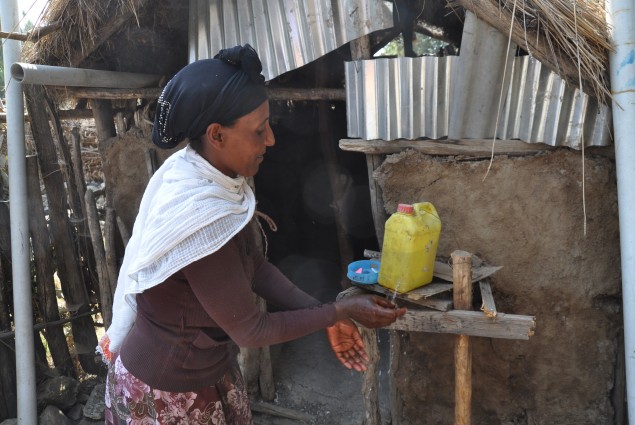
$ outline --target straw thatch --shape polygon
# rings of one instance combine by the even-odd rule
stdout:
[[[611,49],[609,38],[609,28],[605,17],[604,0],[449,0],[453,7],[460,6],[475,13],[479,17],[505,34],[509,34],[513,15],[512,40],[521,48],[550,68],[568,82],[578,87],[582,84],[582,91],[595,96],[602,102],[606,102],[610,97],[608,78],[608,54]]]
[[[42,20],[49,23],[55,22],[61,25],[62,30],[56,32],[53,36],[43,37],[32,49],[27,43],[23,55],[23,59],[35,63],[43,63],[64,66],[78,66],[73,59],[76,52],[85,53],[91,49],[96,41],[100,38],[100,29],[110,16],[128,11],[136,12],[135,4],[130,0],[100,1],[88,0],[52,0],[45,11]]]

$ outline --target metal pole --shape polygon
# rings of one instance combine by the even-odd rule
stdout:
[[[606,4],[611,42],[614,51],[610,53],[610,72],[615,150],[620,234],[624,334],[628,419],[628,423],[635,424],[635,189],[633,185],[635,178],[635,144],[633,138],[635,131],[635,2],[631,0],[608,0]]]
[[[20,59],[20,41],[8,40],[3,45],[4,72],[7,106],[8,166],[9,174],[12,264],[16,363],[18,425],[36,425],[38,420],[37,415],[34,343],[30,265],[30,247],[27,208],[26,161],[24,130],[24,102],[21,85],[10,78],[9,65]],[[12,32],[18,20],[17,0],[1,0],[0,5],[1,27]]]
[[[45,85],[52,86],[91,87],[110,88],[140,88],[157,86],[160,80],[160,76],[158,75],[96,70],[43,65],[24,63],[13,63],[11,66],[11,74],[14,79],[23,84]]]

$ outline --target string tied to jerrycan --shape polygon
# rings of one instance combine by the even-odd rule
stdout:
[[[399,204],[396,213],[392,214],[386,222],[382,249],[381,264],[378,279],[379,284],[402,294],[430,283],[433,278],[433,273],[441,228],[441,221],[435,208],[429,201],[412,204]]]

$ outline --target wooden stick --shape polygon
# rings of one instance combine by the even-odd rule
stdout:
[[[110,207],[106,207],[105,211],[104,234],[104,242],[105,258],[108,275],[108,281],[113,301],[116,288],[118,276],[118,265],[115,238],[116,216],[114,208]]]
[[[69,318],[62,319],[51,322],[40,323],[33,325],[33,330],[36,332],[45,329],[56,327],[60,327],[67,323],[75,321],[85,317],[91,316],[100,312],[97,310],[92,310],[79,314],[75,315]],[[8,339],[14,337],[16,331],[0,331],[0,340]]]
[[[312,422],[314,420],[314,416],[295,410],[278,406],[268,403],[252,401],[251,400],[250,405],[252,411],[281,417],[296,420],[308,422]]]
[[[0,31],[0,38],[4,38],[13,40],[24,41],[30,41],[34,42],[47,35],[61,28],[62,25],[61,22],[57,22],[41,27],[37,27],[26,33],[6,32]]]
[[[110,281],[106,261],[102,233],[100,228],[94,196],[91,190],[87,190],[85,194],[85,201],[87,213],[87,218],[94,252],[99,283],[100,301],[104,325],[107,329],[112,321],[112,303],[113,299],[110,285]]]
[[[471,372],[472,368],[471,349],[470,343],[468,335],[461,334],[456,337],[455,350],[455,425],[470,425],[471,421],[471,407],[472,391]],[[462,310],[470,310],[472,303],[472,284],[471,267],[472,255],[464,251],[454,251],[451,255],[453,265],[454,277],[454,289],[453,296],[455,309]]]
[[[144,154],[145,162],[148,174],[148,181],[152,176],[157,169],[156,162],[156,152],[154,148],[149,148],[145,150],[145,156]]]
[[[482,310],[486,316],[492,318],[496,317],[497,313],[495,303],[492,292],[490,284],[487,280],[483,280],[479,282],[482,300],[481,312]]]

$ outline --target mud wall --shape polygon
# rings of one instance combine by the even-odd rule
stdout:
[[[612,158],[587,152],[585,160],[586,236],[584,230],[581,154],[566,148],[534,156],[516,158],[496,157],[484,181],[489,160],[462,160],[455,158],[434,158],[412,151],[391,155],[374,174],[382,189],[387,212],[394,213],[398,202],[410,203],[427,200],[434,204],[443,222],[438,254],[448,255],[457,248],[474,253],[491,264],[504,266],[492,279],[492,289],[499,312],[536,316],[536,334],[526,342],[472,337],[473,392],[472,423],[494,425],[573,424],[613,424],[623,408],[623,363],[619,241],[615,171]],[[391,380],[393,424],[448,424],[454,421],[454,337],[450,335],[399,332],[392,335],[395,350]]]

